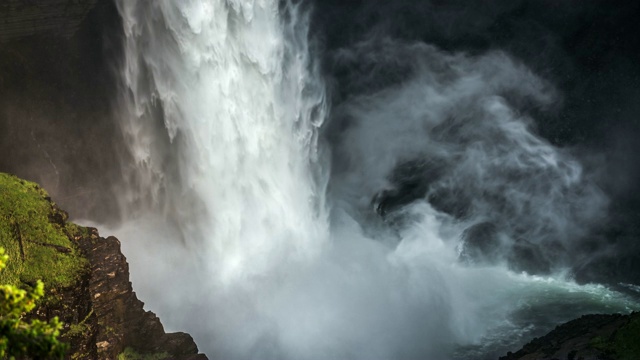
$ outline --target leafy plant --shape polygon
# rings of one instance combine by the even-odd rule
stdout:
[[[11,285],[0,285],[0,357],[13,359],[17,357],[46,358],[62,358],[68,346],[58,341],[59,332],[63,325],[56,317],[48,322],[38,320],[24,321],[25,314],[33,310],[37,300],[44,296],[44,284],[39,279],[34,287],[30,292]],[[8,257],[0,247],[0,271],[5,268]]]

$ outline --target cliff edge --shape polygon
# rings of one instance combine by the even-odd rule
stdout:
[[[42,319],[49,319],[57,315],[64,324],[60,339],[70,345],[67,359],[149,359],[204,360],[206,356],[198,353],[198,349],[191,336],[185,333],[166,333],[159,319],[153,312],[143,310],[144,305],[137,297],[129,280],[129,269],[125,256],[121,253],[119,240],[114,237],[101,237],[95,228],[82,227],[69,222],[67,213],[57,207],[45,191],[37,185],[8,174],[0,173],[0,246],[5,248],[9,258],[6,269],[0,275],[0,283],[8,283],[25,288],[32,287],[39,278],[45,283],[46,296],[39,304],[32,316]]]
[[[628,315],[616,314],[602,315],[598,314],[586,315],[558,326],[547,335],[534,339],[518,351],[514,353],[510,352],[506,356],[500,357],[500,360],[542,360],[546,359],[565,360],[640,360],[640,313],[636,312]]]

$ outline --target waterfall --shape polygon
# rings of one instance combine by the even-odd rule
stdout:
[[[407,44],[391,39],[372,39],[339,53],[340,64],[372,64],[370,72],[352,80],[355,87],[368,88],[329,111],[327,91],[309,36],[309,6],[304,2],[267,0],[117,1],[123,21],[125,41],[119,121],[128,147],[123,153],[123,174],[126,185],[118,194],[127,220],[117,233],[130,260],[135,289],[171,328],[191,332],[202,350],[215,359],[359,359],[480,358],[501,350],[507,337],[515,344],[533,328],[518,316],[525,309],[589,302],[624,310],[631,306],[627,299],[598,285],[580,286],[561,278],[532,276],[508,265],[532,258],[534,269],[547,262],[547,274],[562,272],[574,244],[587,228],[582,225],[600,217],[606,208],[606,200],[583,174],[581,166],[568,151],[554,147],[535,135],[530,118],[519,113],[520,106],[550,107],[557,96],[553,87],[505,54],[497,52],[478,56],[447,53],[425,44]],[[401,63],[408,69],[406,81],[380,89],[367,82],[377,69]]]
[[[141,197],[146,207],[159,206],[180,225],[183,239],[191,246],[205,253],[222,278],[232,281],[238,276],[260,274],[277,256],[310,257],[326,238],[326,216],[323,202],[324,180],[313,176],[312,168],[322,168],[322,160],[317,148],[318,130],[325,116],[324,89],[310,60],[306,41],[307,21],[294,4],[286,4],[282,10],[275,1],[185,2],[160,1],[152,3],[127,1],[120,3],[127,38],[125,86],[132,91],[127,101],[123,127],[135,165],[135,197]],[[286,22],[281,19],[280,11],[292,19]]]

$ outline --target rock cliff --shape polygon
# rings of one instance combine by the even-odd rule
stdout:
[[[78,28],[80,23],[95,4],[97,0],[4,0],[0,5],[0,42],[31,35],[43,34],[54,35],[61,35],[67,37],[71,36]]]
[[[206,355],[198,354],[198,349],[191,336],[185,333],[166,333],[159,319],[154,313],[144,310],[144,305],[137,297],[129,280],[129,269],[125,256],[121,253],[119,240],[114,237],[101,237],[96,229],[78,226],[67,221],[69,215],[54,204],[46,192],[37,185],[0,172],[0,246],[4,247],[10,257],[7,267],[0,277],[0,283],[10,283],[27,288],[33,285],[38,278],[45,282],[47,295],[32,316],[47,320],[57,315],[65,325],[60,338],[69,345],[68,359],[160,359],[199,360],[206,359]]]
[[[508,354],[499,360],[542,360],[546,359],[567,360],[597,360],[640,359],[640,313],[633,313],[629,315],[614,314],[608,315],[586,315],[556,327],[553,331],[542,337],[534,339],[517,352]]]

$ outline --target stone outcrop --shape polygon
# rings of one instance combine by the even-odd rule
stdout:
[[[546,335],[533,340],[515,353],[509,352],[506,356],[500,357],[500,360],[585,360],[598,360],[640,359],[640,313],[633,313],[629,315],[614,314],[608,315],[586,315],[561,325]]]
[[[98,330],[96,318],[93,309],[89,287],[90,274],[86,271],[78,282],[73,286],[64,288],[46,288],[47,296],[43,305],[38,307],[35,313],[36,317],[42,320],[47,320],[57,316],[64,324],[60,340],[71,346],[67,354],[72,358],[83,359],[98,359],[96,348],[96,337]]]
[[[101,238],[95,228],[82,227],[69,222],[67,213],[59,208],[42,188],[36,184],[0,172],[0,247],[4,248],[9,257],[6,268],[2,272],[2,282],[28,289],[34,286],[38,279],[44,282],[46,295],[28,317],[47,321],[57,316],[64,325],[59,340],[69,345],[67,359],[86,359],[133,360],[146,359],[205,360],[206,356],[198,353],[198,348],[190,335],[183,333],[166,333],[159,319],[154,313],[144,310],[144,305],[137,297],[129,280],[129,268],[125,256],[121,253],[119,240],[114,237]]]
[[[121,253],[119,240],[112,236],[105,238],[99,236],[98,231],[94,228],[88,228],[88,233],[84,236],[79,236],[75,239],[82,250],[86,255],[91,267],[91,274],[88,287],[91,296],[92,308],[97,320],[96,345],[98,357],[106,359],[114,359],[127,348],[132,348],[141,353],[167,353],[171,359],[207,359],[203,354],[198,355],[198,349],[191,336],[185,333],[166,333],[158,317],[153,312],[143,310],[143,304],[137,297],[129,280],[129,271],[125,256]]]

